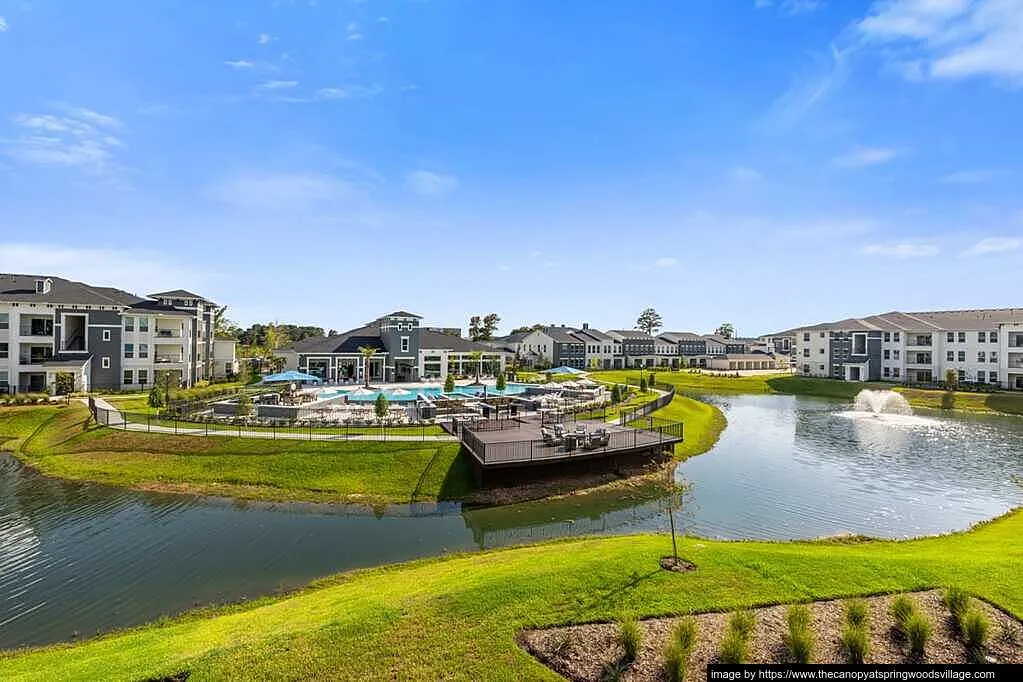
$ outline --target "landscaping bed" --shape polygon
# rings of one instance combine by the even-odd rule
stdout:
[[[907,594],[919,614],[933,625],[922,656],[913,654],[907,637],[896,627],[891,608],[899,595],[886,595],[862,599],[867,607],[868,648],[864,661],[870,663],[963,663],[980,658],[988,662],[1023,663],[1023,623],[980,599],[970,599],[969,604],[986,618],[990,625],[986,643],[980,651],[965,646],[958,622],[944,603],[942,590],[931,590]],[[653,618],[638,622],[639,643],[634,661],[627,660],[618,623],[598,623],[522,631],[519,638],[520,644],[542,662],[571,680],[584,681],[614,678],[625,680],[671,680],[666,671],[664,653],[681,618]],[[815,663],[848,663],[849,657],[840,640],[845,627],[847,602],[843,599],[809,603],[809,629],[815,642],[810,660]],[[786,645],[788,604],[751,610],[756,622],[748,641],[746,663],[790,663],[793,659]],[[696,635],[688,657],[685,680],[703,680],[707,664],[722,661],[722,643],[729,631],[731,613],[704,613],[692,616],[696,626]]]

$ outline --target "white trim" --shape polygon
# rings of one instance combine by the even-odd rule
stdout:
[[[110,356],[103,356],[101,359],[101,369],[110,369],[111,367]]]
[[[121,325],[112,324],[88,324],[87,326],[90,328],[121,328]]]

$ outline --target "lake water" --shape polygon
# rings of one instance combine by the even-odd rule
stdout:
[[[0,648],[65,640],[140,623],[205,604],[250,598],[296,587],[329,573],[456,551],[473,550],[570,535],[626,533],[667,529],[666,500],[654,493],[607,494],[490,509],[464,510],[457,504],[397,506],[376,510],[356,507],[232,502],[187,496],[150,494],[45,479],[23,469],[12,457],[0,456]],[[687,533],[726,538],[801,538],[847,533],[900,537],[959,530],[1023,504],[1023,489],[1012,479],[1023,475],[1023,418],[955,415],[874,418],[846,412],[851,406],[836,401],[786,396],[716,397],[730,423],[714,450],[680,465],[676,477],[689,485],[676,521]]]

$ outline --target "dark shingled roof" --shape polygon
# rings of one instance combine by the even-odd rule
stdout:
[[[382,319],[388,317],[407,317],[419,319],[423,319],[422,316],[412,313],[405,311],[399,310],[385,315],[377,319]]]
[[[583,335],[594,341],[601,342],[613,341],[612,337],[598,330],[591,328],[587,328],[585,329],[579,329],[576,333],[576,335]]]
[[[161,304],[155,301],[142,300],[131,305],[126,312],[134,312],[164,314],[186,316],[191,317],[194,313],[183,309]]]
[[[552,326],[543,329],[542,331],[552,338],[555,342],[562,343],[569,343],[573,344],[584,343],[572,334],[578,330],[570,327]]]
[[[296,352],[305,354],[322,353],[328,354],[345,353],[359,353],[359,347],[365,346],[374,347],[381,351],[385,350],[381,339],[379,326],[373,325],[368,325],[357,329],[351,330],[332,336],[318,336],[305,339],[294,344],[290,349]]]
[[[152,298],[170,298],[193,299],[200,300],[204,302],[211,303],[213,302],[200,295],[181,289],[163,292],[150,294],[148,295]]]
[[[125,306],[143,300],[127,292],[108,287],[96,287],[58,277],[43,275],[9,274],[0,274],[0,300],[4,301],[69,305],[92,305]],[[51,289],[49,293],[36,293],[36,280],[51,279]]]
[[[422,349],[452,350],[458,352],[466,352],[479,351],[492,353],[494,349],[484,344],[471,341],[460,337],[423,330],[420,337]]]

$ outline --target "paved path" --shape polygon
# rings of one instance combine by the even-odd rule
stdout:
[[[418,442],[458,442],[458,438],[450,435],[417,435],[339,434],[310,432],[300,433],[279,432],[241,429],[221,430],[209,432],[203,427],[178,427],[130,422],[126,422],[119,410],[101,398],[95,398],[96,407],[105,411],[104,425],[127,431],[145,432],[197,436],[220,436],[278,440],[352,441],[395,441]]]

